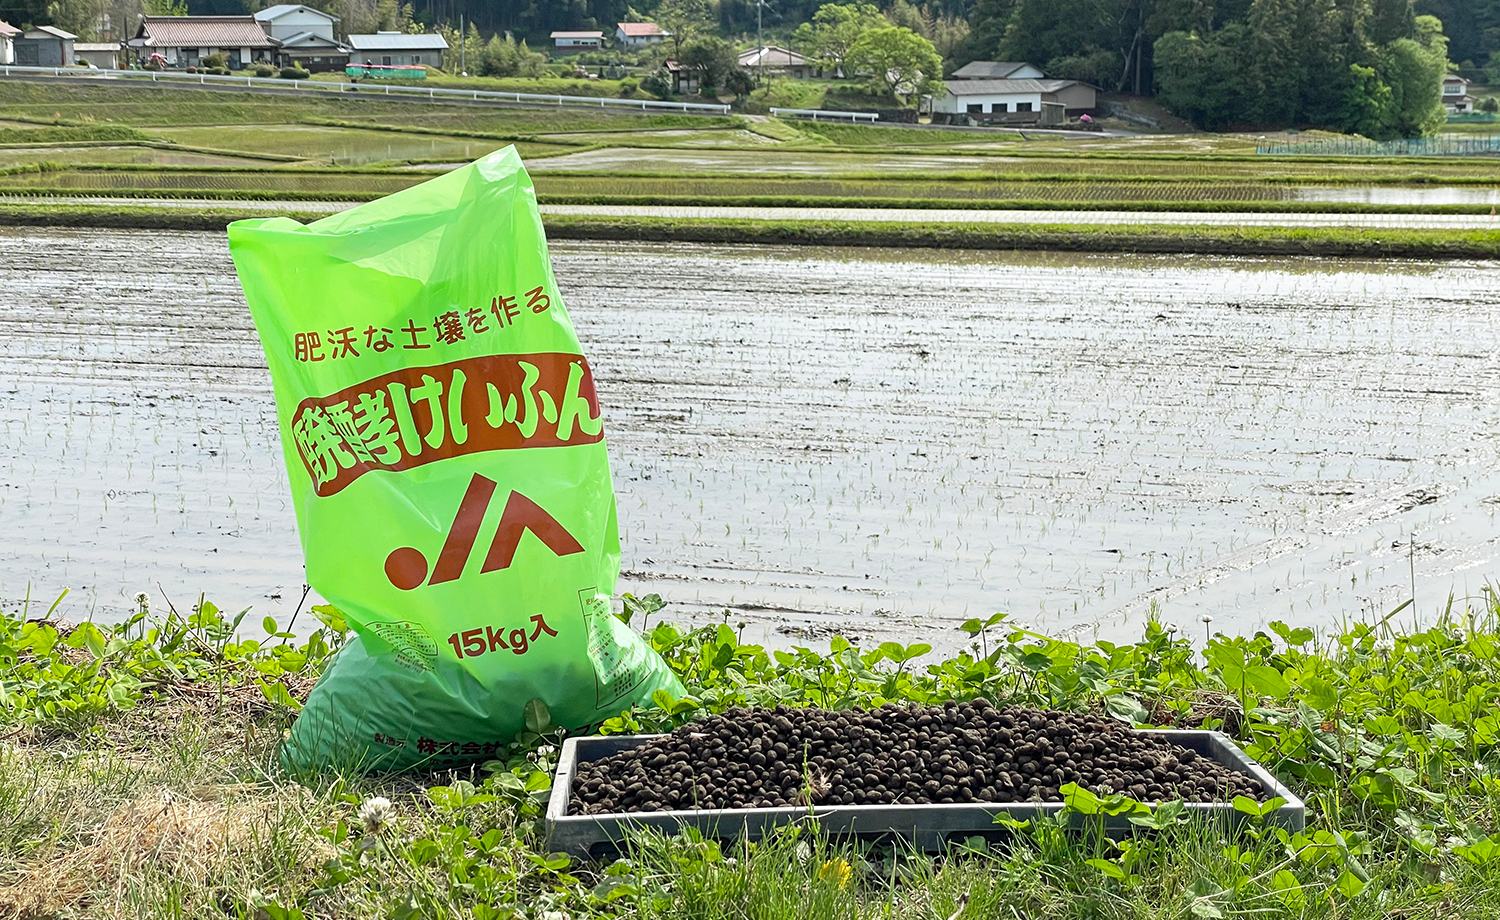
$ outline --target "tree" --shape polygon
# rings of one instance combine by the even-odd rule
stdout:
[[[886,11],[886,17],[892,25],[908,28],[932,42],[940,57],[946,59],[965,43],[969,35],[969,25],[966,19],[942,11],[930,2],[919,6],[905,0],[896,0]]]
[[[1342,96],[1334,125],[1342,131],[1377,138],[1387,134],[1392,102],[1392,90],[1379,76],[1373,67],[1350,64],[1351,79]]]
[[[456,27],[449,25],[441,26],[435,31],[443,36],[448,45],[447,49],[443,51],[443,69],[451,73],[458,74],[472,67],[477,71],[486,47],[476,24],[469,21],[464,35],[461,37]]]
[[[830,71],[843,70],[847,58],[854,45],[867,32],[889,26],[888,22],[875,5],[868,3],[857,2],[845,4],[825,4],[818,9],[811,22],[800,25],[794,33],[792,39],[797,48],[820,67]]]
[[[849,50],[846,61],[854,72],[867,72],[893,96],[908,96],[919,93],[933,93],[942,91],[942,61],[931,42],[907,28],[891,26],[864,32]]]
[[[708,3],[704,0],[662,0],[652,17],[653,21],[670,34],[670,40],[673,46],[673,58],[679,58],[684,45],[692,41],[705,31],[710,23]]]
[[[684,45],[678,60],[680,64],[696,73],[702,91],[725,88],[731,74],[739,72],[737,51],[726,41],[716,37],[705,37]]]
[[[975,0],[969,16],[970,33],[960,48],[955,50],[951,62],[960,66],[975,60],[997,59],[1000,45],[1015,8],[1016,0]]]
[[[1251,0],[1241,7],[1242,0],[1159,0],[1150,22],[1153,27],[1160,25],[1169,6],[1196,24],[1194,28],[1170,30],[1154,42],[1153,62],[1160,101],[1172,111],[1210,129],[1236,124],[1274,127],[1308,124],[1380,138],[1429,134],[1444,122],[1439,86],[1447,63],[1447,41],[1441,22],[1430,16],[1411,16],[1410,0]]]
[[[1235,22],[1206,39],[1195,33],[1169,32],[1154,43],[1154,58],[1159,84],[1158,100],[1173,112],[1211,130],[1223,127],[1242,118],[1246,106],[1240,78],[1241,64],[1235,50],[1245,46],[1246,28]]]
[[[46,6],[47,16],[55,26],[77,34],[86,39],[91,40],[98,38],[99,24],[108,6],[108,0],[54,0]]]
[[[483,76],[506,77],[516,76],[539,77],[545,73],[546,57],[540,53],[531,51],[524,40],[518,44],[513,37],[494,35],[479,54],[478,71]]]
[[[1121,71],[1122,62],[1119,54],[1114,51],[1100,50],[1055,58],[1048,61],[1043,68],[1048,77],[1076,80],[1098,86],[1113,84],[1118,78]]]
[[[18,27],[51,24],[52,20],[47,10],[48,6],[47,0],[0,0],[0,21],[4,21]]]
[[[1404,37],[1411,37],[1415,31],[1415,13],[1411,0],[1371,0],[1371,16],[1367,32],[1369,40],[1379,46]]]
[[[1388,131],[1396,136],[1413,137],[1434,133],[1446,120],[1446,112],[1441,101],[1441,84],[1447,68],[1447,40],[1443,34],[1441,22],[1429,15],[1415,18],[1417,37],[1398,39],[1384,46],[1381,52],[1381,77],[1391,90],[1391,101],[1387,123]]]

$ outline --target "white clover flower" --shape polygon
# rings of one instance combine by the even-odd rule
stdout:
[[[384,825],[390,821],[393,813],[393,806],[388,798],[376,796],[367,799],[363,802],[358,811],[358,817],[363,824],[367,833],[378,834]]]

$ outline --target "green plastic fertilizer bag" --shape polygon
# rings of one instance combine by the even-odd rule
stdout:
[[[684,692],[661,658],[610,611],[620,557],[615,505],[594,380],[555,284],[532,184],[513,147],[428,182],[306,226],[287,218],[244,220],[229,225],[230,250],[269,363],[309,584],[342,612],[356,634],[315,687],[282,754],[287,768],[300,772],[329,767],[388,769],[470,762],[490,756],[523,729],[528,702],[542,699],[556,725],[576,729],[607,719],[663,690],[679,696]]]

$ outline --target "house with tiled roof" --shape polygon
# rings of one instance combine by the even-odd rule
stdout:
[[[237,70],[256,63],[275,64],[281,43],[266,33],[254,16],[148,16],[141,17],[137,34],[126,43],[143,58],[159,53],[170,67],[199,66],[204,58],[214,55],[223,55],[230,69]]]
[[[773,45],[767,45],[740,52],[737,59],[740,68],[759,75],[797,79],[819,78],[823,76],[822,70],[802,55],[794,51]]]
[[[1457,75],[1449,74],[1443,79],[1441,99],[1447,113],[1451,115],[1472,114],[1475,109],[1475,98],[1468,93],[1469,80]]]

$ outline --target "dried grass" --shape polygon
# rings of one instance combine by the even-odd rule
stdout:
[[[28,920],[52,916],[89,901],[102,905],[109,900],[119,904],[126,882],[148,872],[165,873],[200,885],[224,865],[227,857],[269,837],[276,809],[282,804],[278,797],[247,796],[256,786],[207,786],[188,796],[165,788],[156,788],[119,807],[98,830],[92,843],[69,853],[57,855],[23,871],[21,880],[0,890],[0,920]],[[112,915],[106,908],[98,913]]]

